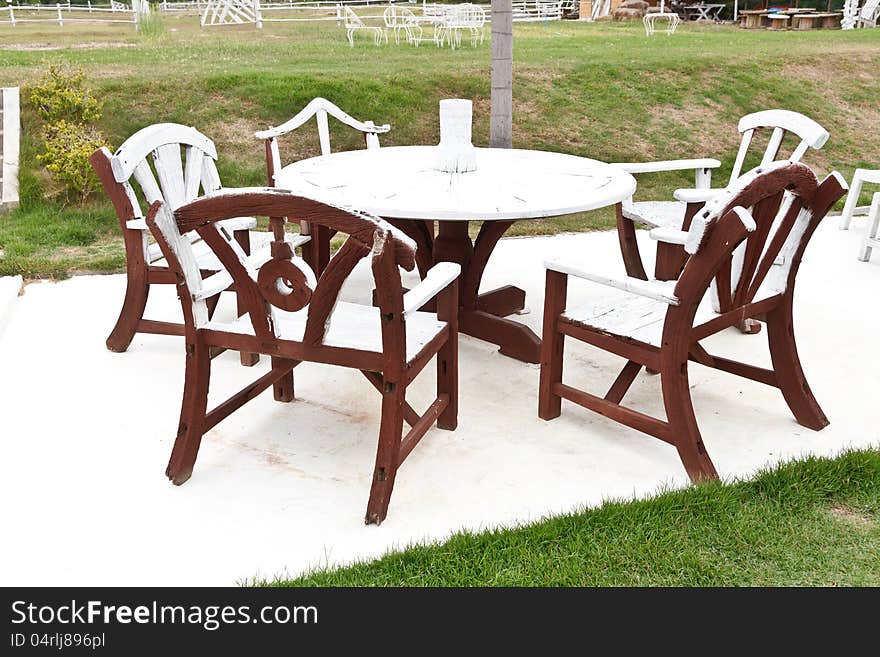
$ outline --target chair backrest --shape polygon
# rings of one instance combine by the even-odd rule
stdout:
[[[711,284],[717,312],[727,313],[761,299],[783,294],[792,289],[801,256],[816,227],[828,211],[843,195],[848,186],[838,172],[831,173],[820,185],[810,169],[802,164],[784,161],[756,168],[740,177],[733,186],[712,200],[694,217],[685,247],[691,255],[676,286],[676,293],[684,303],[698,304]]]
[[[332,116],[339,121],[363,133],[366,149],[379,148],[379,134],[387,133],[391,126],[387,124],[377,126],[373,121],[360,121],[352,117],[331,102],[321,97],[316,97],[293,117],[281,125],[254,133],[256,138],[266,140],[267,167],[269,178],[268,185],[274,185],[274,175],[282,166],[277,140],[280,137],[299,128],[314,116],[317,124],[321,155],[329,155],[331,151],[328,116]]]
[[[741,142],[732,171],[729,184],[732,185],[741,174],[755,134],[762,130],[772,130],[759,166],[766,166],[772,162],[785,160],[799,162],[808,148],[819,149],[824,145],[829,136],[829,132],[812,119],[796,112],[776,109],[757,112],[741,117],[737,128],[742,135]],[[780,157],[780,147],[787,134],[793,135],[801,141],[787,157]]]
[[[383,20],[386,27],[392,28],[398,25],[401,17],[398,8],[394,5],[390,5],[383,11]]]
[[[364,27],[364,24],[362,20],[351,8],[347,6],[343,6],[344,14],[344,25],[346,28],[359,27]]]
[[[223,189],[216,166],[217,152],[213,142],[194,128],[172,123],[162,123],[145,127],[131,136],[112,154],[104,147],[95,152],[90,159],[114,206],[124,230],[130,220],[143,219],[149,206],[159,200],[174,209],[204,195],[210,195]],[[158,247],[147,247],[147,236],[145,232],[144,241],[148,263],[161,256]],[[132,183],[133,178],[142,193],[139,198]]]
[[[180,274],[187,289],[180,294],[187,324],[194,328],[203,327],[208,321],[205,290],[189,241],[183,236],[191,230],[199,234],[231,275],[243,310],[248,313],[256,336],[264,340],[277,339],[277,309],[294,312],[307,308],[307,320],[302,342],[311,346],[322,345],[340,289],[355,266],[368,253],[372,252],[372,265],[380,311],[384,314],[402,312],[403,295],[398,266],[411,271],[415,264],[415,245],[408,237],[379,218],[268,188],[225,190],[218,195],[198,199],[173,211],[167,204],[155,203],[151,207],[146,220],[170,265]],[[240,215],[277,217],[288,216],[326,227],[349,236],[318,279],[303,260],[293,255],[283,242],[274,246],[273,257],[256,272],[236,243],[223,237],[216,223]]]

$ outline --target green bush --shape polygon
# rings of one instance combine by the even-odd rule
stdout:
[[[30,99],[43,124],[40,131],[45,151],[37,155],[37,159],[64,188],[66,192],[78,194],[83,201],[97,187],[98,180],[87,158],[99,147],[106,145],[105,138],[92,124],[101,118],[102,104],[86,87],[84,71],[63,65],[52,64],[47,71],[30,90]]]
[[[61,120],[44,127],[42,136],[45,144],[45,153],[37,155],[38,161],[45,166],[55,179],[64,185],[66,189],[77,193],[84,199],[96,188],[99,182],[88,158],[97,149],[106,145],[106,141],[101,133],[96,128],[79,123],[72,123],[65,120]]]
[[[63,65],[51,64],[48,70],[31,89],[30,99],[40,117],[48,123],[63,121],[86,124],[100,119],[103,105],[101,101],[95,98],[85,86],[85,75],[83,71]]]
[[[145,16],[140,16],[138,21],[137,28],[138,34],[142,37],[148,40],[160,39],[166,32],[165,24],[157,6],[152,6],[151,13]]]

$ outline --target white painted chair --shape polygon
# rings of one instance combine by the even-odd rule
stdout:
[[[362,133],[367,150],[380,147],[378,134],[388,133],[391,125],[385,124],[377,126],[373,121],[360,121],[352,117],[327,99],[316,97],[293,117],[279,126],[255,132],[254,136],[258,139],[264,140],[266,144],[266,157],[268,184],[275,187],[275,174],[281,170],[282,166],[278,139],[300,128],[313,117],[316,119],[321,155],[329,155],[331,151],[329,124],[328,117],[331,116],[342,123]],[[312,242],[304,256],[315,271],[321,273],[329,258],[329,236],[318,234]],[[310,235],[310,227],[304,222],[302,231],[304,235]]]
[[[876,184],[880,184],[880,169],[875,170],[858,168],[854,172],[848,195],[841,216],[840,229],[845,230],[849,229],[853,216],[865,214],[868,212],[868,206],[857,207],[858,200],[861,194],[863,183]]]
[[[617,163],[631,174],[679,171],[691,169],[695,171],[695,188],[675,190],[673,201],[634,201],[630,199],[620,205],[618,218],[622,250],[629,275],[646,278],[635,243],[634,222],[651,228],[651,237],[662,243],[679,244],[680,234],[690,219],[705,203],[737,181],[741,174],[756,133],[763,130],[772,131],[759,163],[762,167],[776,161],[787,160],[798,163],[809,148],[820,149],[830,135],[820,124],[801,114],[786,110],[767,110],[747,115],[740,119],[738,126],[742,139],[726,188],[711,188],[711,170],[720,167],[720,160],[707,158],[639,163]],[[790,133],[800,141],[788,157],[780,156],[780,148],[785,137]],[[669,276],[657,274],[660,278],[675,278],[677,274]],[[658,255],[658,269],[664,265]]]
[[[388,37],[386,29],[380,26],[366,25],[360,17],[348,6],[343,6],[343,20],[350,46],[354,48],[354,34],[359,31],[366,32],[373,35],[374,44],[377,46],[381,45],[383,40],[387,45],[388,41]]]
[[[383,19],[385,23],[386,29],[392,32],[396,43],[400,44],[400,36],[402,32],[407,42],[417,46],[423,41],[423,29],[414,13],[407,8],[394,5],[390,5],[383,13]]]
[[[661,0],[658,12],[648,13],[643,17],[643,21],[647,36],[652,36],[656,31],[656,22],[658,21],[667,23],[665,30],[667,35],[672,35],[676,30],[680,22],[680,17],[675,12],[667,12],[665,9],[665,0]]]

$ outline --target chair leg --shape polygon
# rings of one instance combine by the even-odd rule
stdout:
[[[455,430],[458,422],[458,282],[457,280],[441,293],[437,301],[437,311],[438,319],[447,322],[450,330],[449,337],[446,343],[437,353],[437,391],[438,397],[443,394],[448,395],[449,402],[446,408],[438,417],[437,424],[438,428],[448,430]]]
[[[679,363],[674,361],[671,365],[661,365],[661,382],[665,409],[671,432],[681,460],[691,480],[695,483],[719,478],[717,472],[708,454],[702,439],[693,409],[687,373],[687,361]]]
[[[799,424],[814,430],[820,430],[830,423],[815,398],[807,381],[800,362],[793,327],[791,294],[786,294],[784,300],[766,316],[768,342],[773,366],[779,386],[784,398]]]
[[[633,222],[622,215],[622,204],[618,203],[616,207],[618,238],[622,256],[627,274],[632,277],[647,280],[647,275],[645,271],[636,239],[635,226]]]
[[[385,381],[383,385],[381,421],[376,460],[365,520],[366,524],[380,524],[385,519],[390,500],[399,463],[399,452],[403,429],[404,415],[404,407],[406,387],[398,384]]]
[[[180,485],[187,481],[191,476],[204,430],[207,405],[211,361],[209,349],[200,339],[187,344],[184,391],[178,432],[165,475],[176,485]]]
[[[284,402],[292,402],[295,398],[293,370],[289,370],[283,377],[273,384],[273,393],[275,401]],[[280,364],[278,359],[271,357],[271,366],[273,369]]]
[[[116,323],[105,343],[108,350],[115,352],[125,352],[137,331],[137,327],[143,316],[149,292],[149,284],[146,279],[146,272],[142,270],[128,272],[127,287],[122,307]]]
[[[565,310],[567,293],[567,275],[548,269],[546,277],[544,315],[541,354],[538,415],[541,419],[550,420],[561,415],[561,397],[552,393],[553,385],[562,381],[564,353],[564,335],[559,332],[556,326],[559,315]]]

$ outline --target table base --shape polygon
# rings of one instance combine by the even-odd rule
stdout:
[[[479,289],[487,262],[499,240],[514,221],[487,221],[483,223],[475,242],[470,239],[467,221],[438,221],[436,237],[433,221],[397,219],[386,220],[405,233],[417,243],[416,260],[420,275],[424,276],[435,263],[445,261],[458,263],[462,268],[459,284],[460,309],[459,316],[459,328],[460,332],[499,346],[501,354],[529,363],[540,363],[541,340],[532,330],[523,324],[507,318],[525,308],[525,291],[511,284],[480,294]],[[304,247],[304,255],[307,261],[319,275],[330,260],[330,231],[316,226],[310,232],[312,240]],[[426,309],[433,310],[433,305],[427,304]]]
[[[437,262],[446,261],[458,263],[462,268],[460,280],[460,303],[459,328],[460,332],[499,346],[502,354],[529,363],[540,363],[541,340],[532,330],[523,324],[507,318],[525,307],[525,291],[510,284],[480,295],[479,288],[486,265],[500,238],[514,221],[485,221],[475,241],[470,239],[467,221],[437,221],[437,236],[433,234],[433,222],[393,219],[389,221],[415,240],[418,246],[417,263],[422,276]]]

